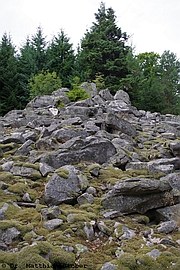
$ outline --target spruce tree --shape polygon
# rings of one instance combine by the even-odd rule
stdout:
[[[72,77],[74,70],[74,64],[75,58],[74,51],[69,39],[62,29],[61,31],[58,35],[54,37],[47,50],[47,69],[52,72],[55,71],[60,78],[64,87],[70,87],[70,81]]]
[[[4,115],[6,113],[10,110],[15,109],[19,109],[17,108],[21,107],[19,97],[19,87],[18,66],[18,62],[16,56],[15,48],[12,43],[11,38],[7,36],[6,32],[2,38],[0,45],[0,115]]]
[[[105,4],[101,3],[100,7],[95,15],[95,21],[90,29],[85,34],[81,42],[80,50],[77,56],[77,66],[79,66],[79,74],[82,80],[94,80],[99,73],[104,77],[106,87],[110,87],[111,90],[118,90],[120,82],[120,79],[125,77],[128,73],[126,58],[129,48],[126,44],[128,38],[126,33],[121,31],[121,29],[116,24],[116,17],[113,9],[111,8],[106,9]]]
[[[36,34],[33,37],[32,35],[31,45],[32,43],[33,52],[32,56],[34,60],[35,64],[35,71],[34,73],[36,74],[42,71],[46,68],[47,63],[46,54],[46,45],[47,47],[46,37],[44,37],[43,31],[41,27],[38,27]]]

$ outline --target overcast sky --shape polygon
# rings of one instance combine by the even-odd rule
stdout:
[[[10,33],[14,44],[20,46],[25,41],[27,36],[35,34],[38,26],[41,26],[48,40],[52,39],[53,35],[55,35],[63,29],[70,39],[76,49],[76,47],[86,30],[90,28],[94,19],[94,14],[98,9],[101,1],[97,0],[0,0],[0,35],[1,39],[4,32]],[[162,54],[164,50],[169,50],[177,54],[178,58],[180,58],[180,37],[179,33],[180,25],[180,0],[104,0],[107,8],[111,6],[114,10],[117,17],[117,25],[131,37],[130,41],[135,48],[137,53],[141,52],[152,51]]]

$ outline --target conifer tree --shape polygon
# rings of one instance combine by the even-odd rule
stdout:
[[[17,60],[16,55],[15,48],[12,43],[11,38],[12,37],[8,37],[6,33],[5,33],[2,38],[0,45],[0,115],[3,115],[12,109],[16,109],[20,107],[20,100],[18,100],[19,96],[19,81],[17,65]]]
[[[105,81],[105,86],[110,88],[112,90],[118,90],[119,84],[120,79],[125,77],[128,73],[126,60],[126,56],[130,48],[125,44],[128,38],[126,33],[121,31],[121,29],[116,24],[116,17],[113,9],[111,8],[106,9],[105,4],[101,3],[100,7],[95,15],[95,21],[90,29],[85,34],[85,35],[81,41],[81,45],[80,50],[77,56],[77,60],[79,68],[79,74],[82,80],[92,80],[96,79],[96,75],[100,73],[104,77]]]
[[[70,81],[72,77],[74,70],[74,64],[75,58],[74,51],[69,39],[62,29],[61,31],[58,35],[54,37],[47,50],[47,69],[52,72],[55,71],[60,78],[64,87],[70,87]]]

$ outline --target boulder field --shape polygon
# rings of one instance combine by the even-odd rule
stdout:
[[[54,270],[88,269],[97,270],[180,270],[180,116],[175,115],[146,112],[132,106],[128,94],[121,89],[113,96],[107,88],[98,92],[94,83],[85,83],[81,86],[90,94],[88,99],[71,103],[67,96],[68,89],[64,88],[58,90],[49,95],[37,97],[28,103],[24,110],[12,110],[0,119],[0,270],[18,270],[44,268]]]

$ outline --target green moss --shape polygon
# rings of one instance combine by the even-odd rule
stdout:
[[[136,256],[137,265],[136,269],[139,270],[151,270],[153,269],[160,270],[162,269],[162,267],[156,260],[151,257],[147,255],[142,255],[140,256]],[[167,268],[163,268],[164,269],[169,269]]]
[[[71,252],[72,253],[68,252],[67,252],[60,248],[55,248],[51,251],[49,259],[50,261],[53,265],[55,264],[59,266],[59,268],[63,266],[67,265],[67,267],[71,265],[74,265],[75,263],[75,254]],[[65,268],[64,266],[63,268]]]
[[[4,269],[8,270],[12,270],[11,269],[9,265],[5,263],[4,265],[4,263],[0,263],[0,270],[6,270]]]
[[[137,266],[135,257],[131,254],[127,253],[125,253],[119,258],[118,262],[118,266],[121,267],[121,265],[122,265],[129,268],[131,270],[136,270],[136,268]]]
[[[14,176],[14,175],[8,172],[0,172],[0,181],[2,181],[6,183],[11,182],[13,180]]]
[[[135,221],[136,221],[141,224],[148,224],[149,222],[150,221],[148,216],[142,215],[137,215],[134,217]]]
[[[0,149],[4,150],[2,151],[5,152],[9,151],[17,147],[17,144],[12,142],[13,143],[1,144],[0,145]]]
[[[51,270],[53,270],[53,268],[50,262],[38,254],[29,253],[26,257],[22,256],[18,256],[18,262],[16,270],[23,270],[28,268],[29,270],[33,270],[39,268],[47,268]]]
[[[163,269],[167,269],[170,268],[171,265],[172,267],[172,263],[176,263],[178,258],[179,257],[177,257],[173,254],[171,252],[165,251],[161,253],[161,254],[156,260],[161,266],[161,270],[163,266]]]
[[[37,170],[39,170],[39,163],[33,164],[34,163],[24,162],[18,162],[14,163],[14,166],[17,166],[22,167],[20,166],[30,168]]]
[[[17,221],[13,220],[2,220],[0,223],[0,229],[4,230],[10,228],[14,227],[18,229],[16,230],[19,230],[23,236],[26,232],[27,232],[32,230],[33,228],[32,224],[28,224],[24,225]]]
[[[18,260],[17,259],[17,254],[15,253],[10,252],[0,251],[0,264],[2,267],[2,264],[7,264],[8,266],[11,265],[16,265]],[[2,270],[7,269],[9,268],[4,268],[6,267],[2,268]],[[1,270],[1,266],[0,268]]]
[[[24,183],[17,183],[12,185],[11,184],[8,188],[8,191],[19,194],[19,195],[23,195],[27,190],[28,189],[28,185]]]
[[[0,194],[1,202],[16,201],[20,199],[21,198],[17,195],[13,194],[7,194],[2,190],[0,190]]]
[[[37,210],[33,208],[29,208],[27,209],[21,209],[14,215],[14,219],[25,224],[26,222],[31,223],[35,225],[35,224],[38,225],[41,220],[41,214],[37,212]]]
[[[61,177],[65,179],[68,179],[69,175],[69,171],[63,168],[60,168],[55,171],[60,177]]]
[[[173,264],[175,265],[173,265],[168,269],[173,270],[179,270],[180,268],[180,260],[179,258],[176,263]]]

